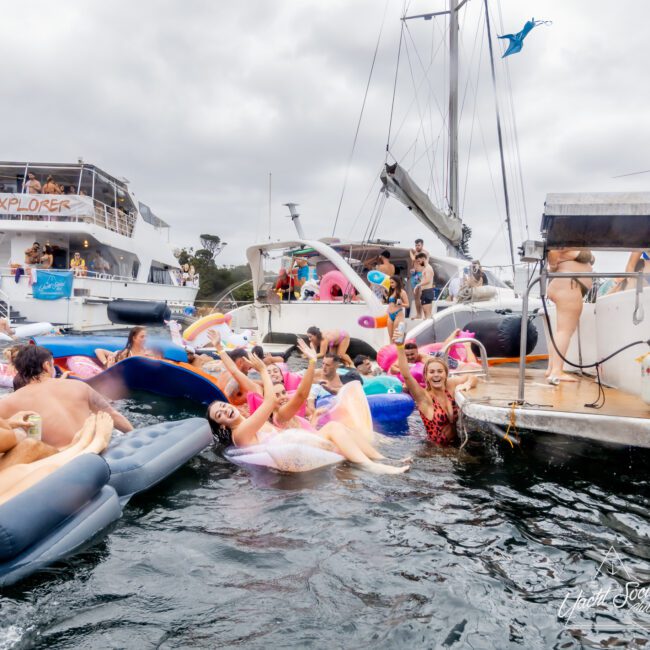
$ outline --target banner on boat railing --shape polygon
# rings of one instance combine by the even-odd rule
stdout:
[[[92,198],[88,196],[41,194],[24,194],[0,193],[0,214],[48,216],[74,216],[78,217],[92,215],[94,210]]]
[[[73,283],[73,271],[55,271],[36,269],[36,280],[32,287],[33,298],[41,300],[56,300],[62,298],[68,298],[71,296]]]

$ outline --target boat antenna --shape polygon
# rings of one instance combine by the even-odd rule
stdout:
[[[515,264],[514,247],[510,211],[510,207],[503,146],[503,140],[497,91],[494,58],[490,22],[489,13],[488,0],[484,0],[485,16],[487,34],[490,59],[491,74],[493,84],[495,101],[497,130],[504,197],[509,246],[513,277],[515,273]]]
[[[287,216],[292,220],[300,238],[305,240],[305,237],[300,220],[300,214],[296,211],[296,207],[300,204],[290,203],[283,204],[289,209],[290,213],[291,214]]]

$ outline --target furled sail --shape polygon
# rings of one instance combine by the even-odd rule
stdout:
[[[388,192],[394,196],[416,215],[423,224],[434,231],[437,236],[448,246],[454,249],[462,256],[468,256],[467,243],[472,232],[456,215],[444,213],[433,204],[426,193],[419,188],[404,169],[396,163],[392,165],[386,164],[380,175],[381,180]]]

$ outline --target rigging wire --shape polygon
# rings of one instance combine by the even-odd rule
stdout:
[[[402,46],[405,24],[405,22],[402,18],[402,23],[400,31],[400,36],[398,48],[398,52],[396,66],[390,112],[386,146],[386,153],[385,162],[387,161],[389,150],[390,152],[390,142],[395,102],[399,68]],[[406,15],[406,2],[404,2],[403,17]]]
[[[384,11],[369,74],[365,90],[361,109],[354,136],[353,143],[349,156],[346,169],[343,186],[340,197],[332,232],[332,237],[334,237],[339,218],[343,200],[347,184],[350,169],[359,134],[370,86],[385,22],[389,1],[390,0],[386,0]]]

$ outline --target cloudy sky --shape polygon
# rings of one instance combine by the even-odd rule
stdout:
[[[57,3],[34,1],[4,5],[1,49],[4,71],[2,159],[21,161],[74,162],[80,156],[116,175],[129,178],[136,195],[173,226],[174,244],[197,244],[199,232],[218,234],[229,244],[220,258],[225,264],[241,262],[247,245],[269,237],[269,176],[272,172],[271,238],[292,237],[283,202],[298,202],[308,236],[330,236],[346,176],[347,180],[336,235],[362,237],[373,212],[378,187],[375,182],[384,159],[404,2],[400,0],[243,0],[234,4],[212,0],[61,0]],[[530,32],[522,52],[497,63],[499,98],[503,114],[517,243],[524,237],[524,205],[532,237],[536,234],[546,192],[646,189],[650,175],[613,177],[650,168],[650,86],[647,82],[649,3],[639,0],[571,2],[564,0],[491,0],[493,32],[517,32],[530,17],[553,21]],[[494,105],[483,25],[482,0],[470,0],[461,13],[461,216],[474,230],[471,252],[489,262],[505,261],[504,216],[496,143]],[[401,52],[389,151],[444,206],[445,61],[443,57],[444,21],[409,21]],[[432,251],[442,251],[404,208],[391,200],[383,211],[377,235],[407,243],[422,234]],[[381,39],[356,148],[348,166],[361,106],[380,29]],[[410,0],[408,14],[443,9],[445,0]],[[515,152],[514,109],[519,156]]]

